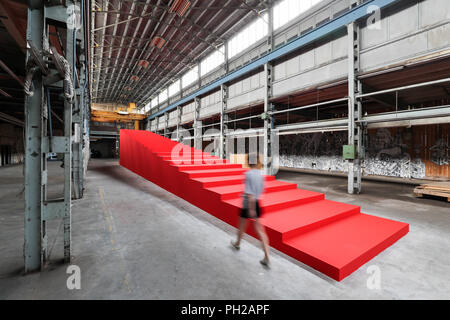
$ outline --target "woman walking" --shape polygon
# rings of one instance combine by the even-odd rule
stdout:
[[[269,261],[268,238],[264,226],[260,223],[259,219],[261,215],[261,209],[259,203],[259,199],[264,190],[264,178],[260,169],[262,167],[259,156],[253,155],[253,158],[249,158],[249,162],[250,169],[245,174],[245,187],[243,197],[243,207],[240,214],[239,225],[236,242],[231,242],[232,246],[238,251],[240,248],[240,242],[248,224],[248,219],[254,219],[254,224],[255,230],[261,241],[265,257],[259,262],[263,265],[267,267],[269,266]],[[250,163],[255,157],[257,159],[255,164]]]

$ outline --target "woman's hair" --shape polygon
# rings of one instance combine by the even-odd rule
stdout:
[[[263,167],[263,163],[261,159],[262,159],[262,155],[258,153],[250,153],[247,155],[248,159],[248,165],[253,169],[260,169]]]

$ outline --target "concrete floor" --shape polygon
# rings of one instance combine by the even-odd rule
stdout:
[[[45,271],[24,276],[22,251],[23,245],[23,186],[22,166],[0,167],[0,299],[450,299],[450,205],[443,201],[428,199],[415,199],[412,195],[413,186],[373,182],[363,182],[364,194],[351,196],[346,193],[346,180],[341,178],[282,172],[278,173],[278,179],[297,182],[302,188],[324,192],[329,199],[360,205],[363,212],[410,223],[410,233],[341,282],[337,282],[277,251],[272,249],[272,268],[266,271],[258,262],[263,255],[258,242],[247,236],[239,253],[229,247],[230,239],[234,238],[235,229],[125,169],[119,166],[117,161],[92,159],[89,167],[85,197],[73,203],[73,263],[81,268],[81,290],[68,290],[66,286],[68,275],[66,271],[67,266],[60,263],[63,255],[61,223],[53,220],[49,228],[49,243],[52,261]],[[56,197],[61,191],[61,171],[59,162],[49,165],[52,172],[49,182],[56,185],[49,192]],[[367,282],[370,276],[367,270],[372,264],[379,268],[381,277],[380,289],[368,289]]]

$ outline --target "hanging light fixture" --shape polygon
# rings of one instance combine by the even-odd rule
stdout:
[[[174,0],[170,8],[169,12],[173,13],[173,12],[180,16],[181,17],[183,16],[191,5],[191,2],[187,0]]]
[[[155,36],[151,42],[151,45],[160,49],[163,47],[166,41],[162,37],[156,36]]]
[[[145,60],[140,60],[138,64],[140,67],[147,68],[149,65],[149,61]]]

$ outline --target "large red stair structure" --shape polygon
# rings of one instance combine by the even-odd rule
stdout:
[[[340,281],[409,232],[408,224],[361,213],[360,207],[325,199],[325,194],[299,189],[296,184],[275,180],[275,176],[265,176],[265,191],[261,199],[262,216],[260,221],[266,228],[271,246],[334,279]],[[242,205],[241,195],[243,191],[244,173],[247,169],[241,166],[200,151],[147,131],[120,130],[120,165],[126,168],[231,225],[237,228],[239,211]],[[254,227],[249,227],[247,233],[256,238]]]

